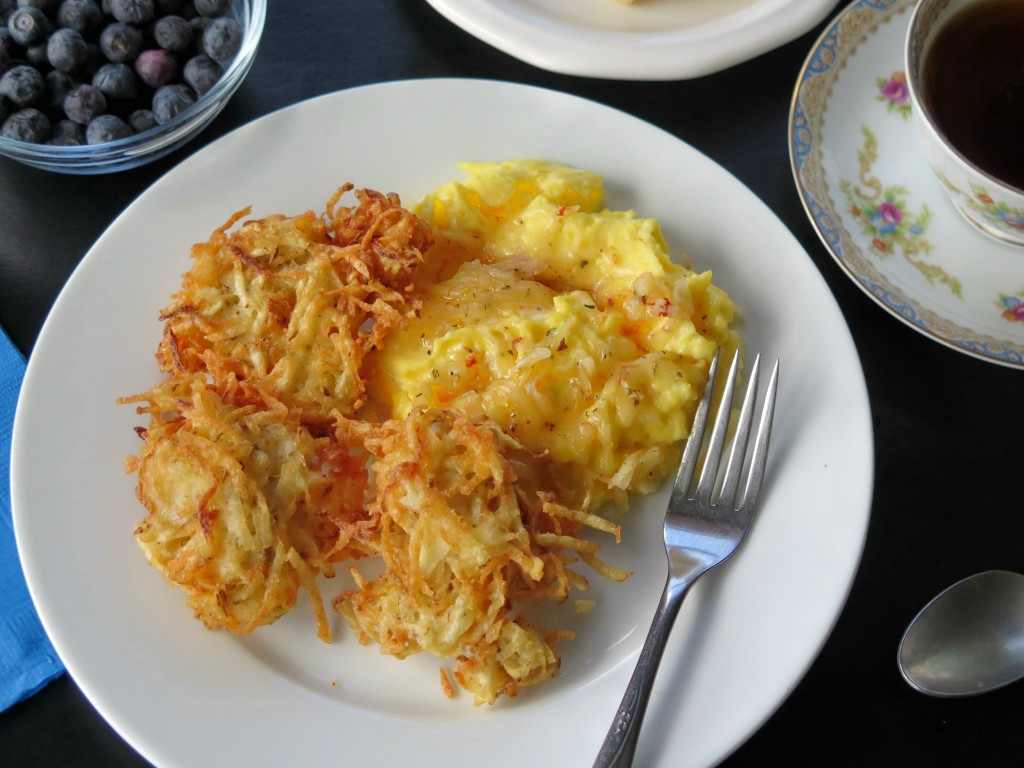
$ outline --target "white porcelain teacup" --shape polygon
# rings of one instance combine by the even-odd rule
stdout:
[[[964,12],[977,14],[985,9],[980,6],[993,0],[919,0],[912,14],[905,43],[905,64],[912,107],[929,163],[959,212],[985,234],[1007,243],[1024,246],[1024,188],[1002,180],[967,153],[953,144],[948,132],[936,115],[933,84],[921,80],[933,76],[935,68],[927,57],[932,53],[937,35],[943,31],[948,36],[950,20],[963,19]],[[1024,56],[1024,33],[1019,40],[1019,50]],[[985,119],[979,114],[979,123]]]

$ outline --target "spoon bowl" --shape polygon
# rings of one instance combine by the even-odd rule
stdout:
[[[952,697],[976,695],[1006,686],[1024,677],[1024,575],[1007,571],[993,570],[973,575],[950,586],[925,605],[909,625],[899,645],[897,663],[904,678],[915,690],[937,697]]]

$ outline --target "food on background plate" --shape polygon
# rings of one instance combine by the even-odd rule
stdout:
[[[148,392],[127,399],[150,417],[140,455],[127,463],[139,475],[137,493],[149,513],[135,534],[149,561],[185,593],[188,604],[206,625],[244,633],[280,618],[304,589],[314,606],[320,638],[330,639],[319,579],[347,563],[355,584],[330,601],[360,640],[399,658],[424,651],[454,662],[454,678],[480,705],[556,674],[559,644],[573,633],[532,624],[528,606],[588,588],[583,566],[617,582],[630,575],[604,562],[585,528],[617,541],[621,528],[613,520],[632,492],[651,493],[675,467],[716,348],[737,348],[731,300],[703,274],[672,262],[658,222],[602,208],[603,180],[596,174],[537,160],[462,165],[467,178],[441,186],[409,212],[396,196],[358,189],[356,206],[338,206],[350,184],[329,200],[324,214],[276,215],[239,224],[250,211],[240,212],[193,251],[194,264],[162,317],[166,329],[156,357],[168,378]],[[358,565],[366,557],[384,567],[367,579]]]

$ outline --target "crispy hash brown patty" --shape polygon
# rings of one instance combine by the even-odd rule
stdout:
[[[334,599],[362,642],[378,641],[383,652],[401,658],[425,650],[443,658],[458,657],[455,679],[475,696],[476,703],[493,703],[500,694],[514,696],[519,685],[535,683],[552,676],[560,667],[554,643],[573,634],[534,628],[513,610],[514,600],[566,599],[571,585],[586,588],[585,579],[567,568],[566,550],[592,554],[598,547],[575,536],[585,523],[618,536],[619,528],[598,517],[562,507],[542,493],[522,494],[509,456],[526,454],[522,446],[490,421],[464,418],[447,409],[416,409],[405,419],[389,420],[378,427],[367,423],[343,425],[342,430],[361,440],[374,459],[376,495],[369,508],[378,525],[380,553],[386,568],[382,575],[367,583],[356,570],[357,588]],[[620,581],[629,575],[604,565],[605,574]]]
[[[310,592],[321,638],[329,640],[329,626],[315,581],[317,574],[333,575],[332,563],[376,553],[376,533],[362,502],[367,481],[365,461],[333,438],[330,428],[338,414],[353,414],[366,398],[359,370],[364,355],[416,308],[406,297],[411,274],[431,240],[429,230],[394,197],[367,190],[356,191],[359,206],[335,208],[342,195],[353,188],[347,184],[332,198],[323,217],[310,212],[291,218],[273,216],[229,229],[250,212],[238,212],[206,242],[193,247],[194,262],[172,304],[160,314],[166,325],[156,359],[169,378],[148,392],[121,401],[139,403],[138,412],[150,414],[141,453],[127,464],[140,475],[136,493],[149,513],[135,533],[148,561],[185,592],[188,604],[206,625],[244,633],[278,618],[294,606],[300,586]]]
[[[136,494],[148,513],[134,533],[148,561],[185,594],[186,603],[206,626],[243,634],[277,620],[293,607],[301,591],[310,597],[319,637],[330,642],[330,625],[319,585],[344,562],[355,583],[330,600],[358,640],[398,659],[426,651],[453,664],[452,676],[479,706],[551,677],[559,670],[558,644],[573,633],[532,623],[525,612],[533,602],[561,602],[589,585],[580,564],[615,582],[631,575],[599,560],[596,539],[619,540],[619,526],[594,512],[607,502],[625,505],[628,492],[652,492],[675,464],[716,347],[736,348],[732,304],[710,277],[671,263],[656,221],[600,210],[600,177],[551,164],[523,161],[482,167],[481,189],[443,187],[415,216],[395,195],[343,185],[322,212],[248,220],[249,208],[239,212],[192,250],[193,265],[160,317],[165,327],[155,358],[166,379],[145,393],[121,399],[148,417],[141,450],[125,463],[137,476]],[[441,691],[455,692],[443,666]],[[373,557],[373,578],[357,563]],[[339,204],[352,191],[356,205]],[[548,249],[530,254],[534,240]]]

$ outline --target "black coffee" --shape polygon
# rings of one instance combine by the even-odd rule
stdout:
[[[1024,189],[1024,0],[982,0],[959,11],[938,33],[926,57],[921,73],[921,90],[926,106],[949,141],[963,156],[992,176],[1019,189]]]

